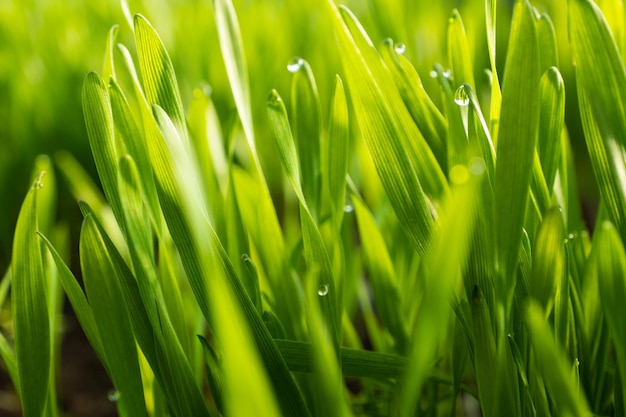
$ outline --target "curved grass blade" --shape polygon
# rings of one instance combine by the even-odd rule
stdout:
[[[104,58],[103,70],[102,74],[104,79],[116,79],[114,60],[114,56],[113,54],[119,29],[119,25],[116,24],[111,27],[107,39]]]
[[[446,138],[447,134],[447,126],[446,121],[424,88],[419,74],[407,58],[403,55],[396,52],[393,40],[387,39],[383,43],[381,52],[387,66],[393,75],[398,90],[412,118],[428,144],[443,171],[447,170]]]
[[[490,124],[492,136],[497,141],[498,135],[502,96],[496,64],[496,18],[497,0],[485,0],[485,9],[487,40],[491,69],[491,93]]]
[[[176,128],[181,139],[186,147],[190,147],[183,107],[172,62],[160,38],[147,19],[140,15],[134,15],[135,37],[139,62],[143,78],[143,87],[149,104],[158,104],[167,113]]]
[[[622,239],[626,239],[626,106],[622,92],[626,81],[626,71],[608,26],[598,7],[588,0],[572,0],[568,2],[569,31],[573,54],[576,62],[576,74],[581,116],[588,148],[598,186],[611,220],[620,232]]]
[[[41,246],[36,234],[38,228],[37,215],[37,190],[43,186],[41,173],[30,188],[20,211],[15,231],[11,266],[12,270],[12,303],[15,339],[15,354],[23,412],[25,417],[37,417],[43,415],[48,391],[51,348],[48,304],[46,290],[46,278],[44,274]]]
[[[390,83],[389,72],[354,17],[344,8],[340,9],[344,19],[330,0],[328,3],[334,24],[344,68],[358,122],[384,188],[413,246],[420,254],[424,254],[429,240],[433,222],[424,193],[424,190],[434,198],[438,198],[445,194],[446,187],[443,175],[435,159],[409,115],[394,85]]]
[[[606,222],[601,225],[598,235],[594,240],[592,252],[593,265],[597,268],[597,273],[600,299],[613,341],[617,358],[617,370],[621,381],[626,381],[626,336],[623,330],[626,326],[626,310],[624,302],[626,295],[626,252],[617,231],[612,224]],[[626,392],[623,387],[616,386],[615,390],[622,389],[621,394],[615,393],[616,401],[626,399]],[[626,402],[621,404],[622,409],[626,409]]]
[[[579,390],[570,370],[570,366],[566,363],[565,356],[557,344],[545,318],[542,308],[532,301],[525,310],[524,321],[530,335],[531,344],[536,354],[536,360],[545,383],[549,390],[553,403],[560,415],[579,416],[587,416],[591,415],[588,405]]]
[[[556,35],[553,24],[549,16],[545,14],[541,14],[536,23],[537,32],[540,55],[540,70],[543,74],[552,67],[558,67],[558,59]]]
[[[102,349],[112,379],[120,395],[118,402],[119,411],[122,416],[139,416],[146,415],[145,403],[135,341],[129,318],[129,314],[116,276],[116,272],[103,241],[91,215],[86,215],[81,233],[80,246],[81,263],[87,295],[90,301],[96,325],[101,336]]]

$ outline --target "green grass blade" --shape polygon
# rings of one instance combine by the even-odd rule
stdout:
[[[16,390],[16,391],[20,396],[20,388],[17,363],[15,352],[3,334],[0,331],[0,356],[13,386]]]
[[[624,303],[624,297],[626,297],[626,252],[617,231],[612,224],[605,222],[600,226],[599,235],[594,240],[592,252],[593,265],[597,268],[600,302],[611,333],[617,358],[617,365],[616,374],[618,371],[621,382],[626,381],[626,336],[623,330],[626,326],[626,309]],[[626,394],[622,386],[622,391],[620,396],[622,400],[626,400]],[[626,409],[626,403],[622,403],[622,409]],[[616,391],[616,402],[618,396]]]
[[[554,26],[549,16],[542,13],[536,22],[538,41],[539,46],[540,44],[540,71],[543,73],[553,67],[558,67],[558,59],[556,35]]]
[[[167,113],[177,130],[185,146],[189,146],[189,142],[184,112],[175,74],[172,62],[160,38],[149,22],[142,15],[136,15],[134,19],[135,31],[135,38],[140,67],[143,77],[143,87],[149,104],[158,104]]]
[[[142,383],[134,337],[129,318],[129,314],[116,275],[115,269],[101,237],[92,217],[88,215],[85,219],[81,233],[80,247],[81,261],[86,292],[91,305],[95,320],[101,339],[103,351],[113,381],[120,395],[118,402],[119,410],[122,416],[141,416],[146,414]]]
[[[495,180],[496,240],[498,266],[501,274],[499,283],[510,293],[514,287],[511,282],[517,263],[526,208],[528,200],[539,118],[538,108],[539,100],[539,70],[537,41],[534,18],[534,13],[526,0],[518,0],[515,6],[503,85],[501,118],[498,130],[496,176]],[[508,297],[503,291],[499,297]]]
[[[93,314],[92,310],[81,287],[65,262],[49,240],[43,234],[39,234],[39,236],[45,244],[53,259],[59,272],[59,279],[81,326],[89,342],[97,354],[99,358],[104,358],[104,354],[97,326]]]
[[[577,388],[577,384],[571,372],[570,368],[561,349],[557,344],[545,318],[541,307],[532,301],[525,310],[524,321],[530,334],[531,343],[536,356],[539,369],[548,389],[555,407],[559,415],[578,416],[587,416],[592,415],[584,398]]]
[[[346,9],[342,9],[344,20],[333,4],[329,2],[348,84],[358,123],[383,186],[414,248],[421,254],[425,253],[433,222],[425,197],[422,184],[427,184],[424,189],[437,199],[445,192],[446,187],[444,178],[435,159],[411,119],[394,85],[390,84],[388,71],[356,20]],[[424,153],[416,160],[410,160],[419,151]]]
[[[576,75],[581,115],[586,141],[600,193],[605,203],[611,220],[620,232],[622,239],[626,238],[626,187],[624,183],[626,176],[626,107],[622,92],[623,87],[626,83],[626,74],[623,63],[608,26],[598,7],[588,0],[573,0],[568,2],[569,31],[573,54],[576,64]]]
[[[454,9],[448,24],[448,57],[450,61],[451,76],[457,86],[466,83],[475,88],[476,85],[474,80],[471,54],[465,30],[461,16],[458,10]]]
[[[477,215],[478,209],[480,183],[484,178],[485,166],[483,160],[474,160],[469,167],[459,165],[453,168],[450,175],[453,186],[449,199],[445,203],[440,220],[441,229],[434,237],[430,252],[424,262],[424,295],[413,326],[410,351],[405,382],[399,405],[400,416],[406,417],[414,415],[419,401],[419,393],[430,372],[439,350],[447,336],[447,330],[452,311],[449,304],[454,296],[454,292],[460,278],[460,271],[467,258],[470,239]],[[462,216],[456,211],[458,207],[465,207]],[[432,320],[432,317],[438,317],[437,321]]]
[[[446,148],[447,123],[444,118],[424,88],[422,81],[417,71],[405,56],[397,53],[392,40],[388,39],[384,44],[381,52],[387,66],[393,75],[398,90],[412,118],[428,144],[443,171],[447,171]]]
[[[93,72],[87,75],[83,85],[82,103],[86,126],[92,152],[101,183],[106,197],[117,220],[122,220],[122,215],[121,203],[117,191],[117,154],[114,124],[108,88],[101,76]]]
[[[485,8],[486,24],[487,40],[492,79],[491,94],[490,121],[490,125],[493,138],[497,141],[498,135],[502,97],[496,63],[496,18],[497,0],[485,0]]]
[[[102,74],[104,79],[116,78],[115,70],[114,57],[114,50],[116,42],[119,29],[119,25],[116,24],[111,27],[108,34],[104,57],[103,70]]]
[[[299,158],[303,194],[314,219],[319,217],[321,194],[321,143],[322,127],[321,106],[316,82],[311,68],[308,62],[301,58],[297,58],[297,68],[294,67],[291,89],[292,121],[293,131]]]
[[[370,212],[358,196],[352,195],[353,204],[356,212],[360,238],[362,243],[374,301],[382,323],[390,332],[394,338],[398,352],[404,353],[408,345],[408,335],[407,322],[399,315],[401,303],[400,289],[397,280],[396,273],[382,234]]]
[[[17,221],[13,245],[12,272],[12,302],[15,338],[15,351],[23,412],[25,417],[43,416],[48,390],[51,346],[48,305],[46,290],[46,278],[44,274],[41,246],[36,234],[38,228],[37,219],[37,190],[42,187],[42,173],[31,187],[25,199]]]
[[[540,109],[539,132],[537,148],[546,184],[549,190],[553,189],[555,179],[560,160],[561,144],[561,135],[564,124],[565,108],[565,89],[563,80],[557,68],[551,66],[542,76],[540,82]]]
[[[218,33],[219,42],[230,83],[233,96],[246,138],[256,158],[256,147],[252,115],[250,87],[249,83],[244,50],[239,25],[234,7],[231,0],[213,0],[213,5]]]
[[[330,116],[328,139],[325,143],[326,172],[325,179],[326,177],[328,191],[330,198],[331,211],[336,227],[340,227],[344,212],[346,181],[346,175],[348,170],[349,160],[350,139],[348,106],[342,81],[340,77],[336,76]]]
[[[565,249],[563,241],[565,237],[562,217],[560,211],[557,207],[553,207],[545,215],[538,231],[532,255],[532,270],[529,288],[531,296],[535,298],[543,309],[547,316],[550,312],[557,292],[562,281],[565,271]]]

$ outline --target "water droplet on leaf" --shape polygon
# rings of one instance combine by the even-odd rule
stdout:
[[[394,49],[397,54],[403,55],[406,51],[406,45],[403,43],[396,43]]]
[[[438,74],[437,71],[433,70],[431,70],[429,74],[431,78],[437,78]]]
[[[454,100],[457,105],[464,107],[469,105],[470,100],[464,85],[461,85],[456,91],[454,95]]]
[[[119,399],[120,395],[118,391],[116,390],[111,390],[107,393],[107,397],[109,401],[113,402],[117,402]]]
[[[328,294],[329,290],[329,288],[327,284],[320,285],[317,292],[319,296],[325,296]]]
[[[354,211],[354,206],[353,206],[350,204],[346,204],[343,209],[345,213],[350,213]]]
[[[287,66],[288,71],[292,73],[296,73],[297,72],[302,68],[304,64],[304,60],[302,58],[298,57],[293,57],[289,62]]]

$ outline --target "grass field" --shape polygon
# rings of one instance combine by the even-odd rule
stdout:
[[[341,6],[330,0],[275,1],[189,1],[174,5],[164,1],[100,4],[32,2],[0,4],[0,138],[0,197],[5,215],[0,222],[0,339],[0,361],[26,417],[79,415],[67,407],[63,382],[68,317],[75,317],[113,386],[107,397],[121,416],[620,416],[626,414],[626,306],[626,105],[623,92],[626,74],[620,52],[626,47],[625,14],[621,1],[467,2],[349,1]]]

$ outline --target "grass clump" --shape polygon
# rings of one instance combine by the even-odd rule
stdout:
[[[298,56],[288,63],[292,86],[286,101],[276,89],[270,91],[259,122],[241,29],[231,0],[213,1],[217,35],[234,104],[233,123],[222,124],[211,95],[201,88],[181,95],[174,64],[156,30],[143,15],[130,16],[136,56],[116,40],[117,26],[109,32],[103,73],[88,73],[83,85],[82,101],[87,134],[104,196],[93,186],[76,161],[66,154],[55,160],[78,201],[84,218],[79,239],[81,287],[66,262],[68,251],[50,216],[54,206],[55,176],[40,174],[25,199],[16,228],[11,269],[3,281],[2,303],[11,284],[15,342],[0,337],[0,354],[21,398],[25,416],[59,415],[55,379],[59,340],[57,316],[64,293],[114,385],[118,411],[121,416],[251,416],[471,415],[498,416],[623,415],[625,410],[626,342],[623,336],[626,221],[624,103],[620,91],[626,81],[620,50],[623,21],[607,22],[595,2],[572,0],[566,4],[570,45],[576,65],[576,91],[585,139],[602,202],[592,237],[580,214],[572,148],[565,119],[566,84],[558,66],[559,41],[550,18],[524,0],[514,2],[504,66],[496,60],[496,2],[484,2],[489,83],[475,78],[474,53],[459,11],[453,10],[447,28],[448,66],[433,65],[439,96],[428,92],[404,45],[387,38],[378,48],[352,10],[328,0],[319,7],[320,18],[330,26],[342,69],[329,88],[320,89],[311,63]],[[36,169],[52,173],[51,161],[43,158]],[[279,169],[279,190],[267,178]]]

